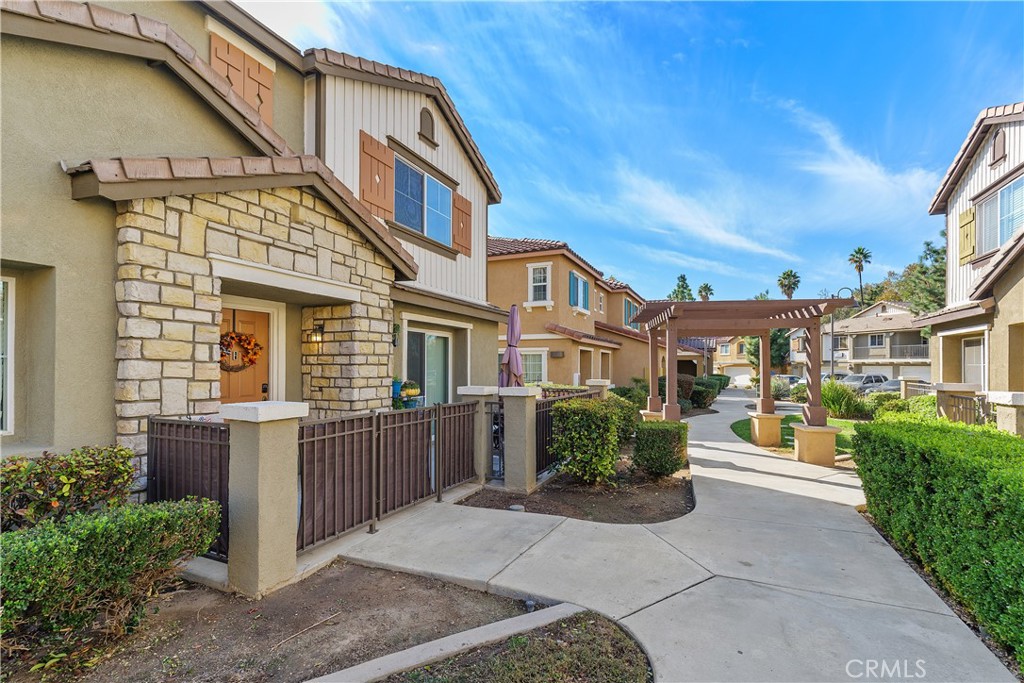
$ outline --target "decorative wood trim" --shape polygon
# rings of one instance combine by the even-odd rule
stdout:
[[[387,137],[388,145],[392,150],[401,154],[406,157],[413,163],[419,166],[440,182],[448,186],[454,192],[459,186],[459,182],[446,173],[393,136],[389,135]]]
[[[472,230],[472,204],[470,200],[456,192],[452,193],[452,245],[455,250],[467,257],[471,256],[473,239]]]
[[[359,135],[359,197],[370,209],[372,214],[387,221],[394,219],[395,165],[394,151],[361,129]]]
[[[501,309],[462,300],[453,297],[400,284],[392,286],[391,295],[392,299],[397,302],[469,317],[495,322],[503,322],[507,320],[508,312]]]
[[[969,201],[973,204],[983,201],[995,194],[1006,185],[1016,180],[1019,176],[1024,175],[1024,162],[1022,162],[1012,168],[1005,174],[988,185],[970,198]]]
[[[455,249],[446,246],[416,231],[410,229],[397,223],[389,219],[385,221],[392,233],[397,238],[406,240],[432,252],[447,258],[454,260],[460,252]]]

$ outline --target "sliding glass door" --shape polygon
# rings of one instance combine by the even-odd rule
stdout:
[[[450,357],[451,339],[445,335],[414,331],[409,331],[406,368],[407,378],[420,384],[425,406],[450,402]]]

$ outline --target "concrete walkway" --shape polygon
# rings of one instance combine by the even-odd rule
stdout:
[[[694,512],[676,520],[648,525],[609,525],[552,516],[426,503],[384,525],[377,535],[356,535],[341,554],[354,562],[435,577],[495,593],[550,602],[572,602],[603,613],[630,630],[650,655],[658,681],[826,681],[914,679],[929,681],[1012,681],[1016,679],[853,508],[864,501],[857,476],[850,471],[817,467],[780,458],[737,439],[728,426],[745,415],[751,400],[739,390],[727,390],[714,405],[720,413],[692,418],[689,450],[697,504]]]

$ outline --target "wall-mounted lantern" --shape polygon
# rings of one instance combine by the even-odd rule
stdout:
[[[401,324],[396,322],[397,323],[393,323],[392,332],[392,346],[397,348],[399,344],[399,339],[401,332]]]
[[[324,326],[321,322],[313,325],[312,329],[306,332],[305,341],[308,344],[314,345],[316,353],[319,354],[322,352],[322,344],[323,340]]]

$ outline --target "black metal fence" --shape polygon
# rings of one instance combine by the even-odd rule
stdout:
[[[502,479],[504,475],[504,450],[505,446],[504,431],[504,415],[502,401],[486,402],[486,416],[491,429],[490,450],[490,457],[488,461],[488,470],[485,476],[489,479]]]
[[[225,423],[195,421],[172,418],[150,417],[148,421],[147,454],[147,501],[179,500],[191,496],[206,498],[219,502],[221,506],[221,518],[220,533],[207,554],[215,559],[225,560],[227,556],[229,539],[228,507],[229,425]]]

